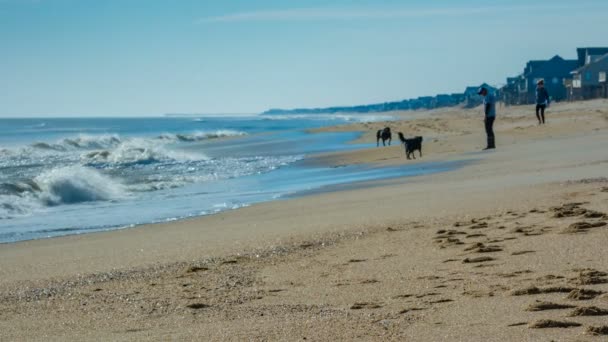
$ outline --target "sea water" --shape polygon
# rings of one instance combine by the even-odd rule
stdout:
[[[361,134],[356,132],[330,133],[308,133],[309,129],[355,121],[387,120],[382,116],[293,115],[289,116],[247,116],[128,118],[0,119],[0,243],[122,228],[148,223],[163,222],[239,208],[260,202],[279,199],[342,184],[443,171],[455,166],[450,164],[426,164],[381,168],[362,165],[337,168],[312,166],[302,161],[307,155],[372,146],[372,142],[365,144],[349,143]]]

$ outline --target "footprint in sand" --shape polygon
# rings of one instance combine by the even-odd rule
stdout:
[[[582,290],[570,287],[555,286],[551,287],[539,288],[535,286],[531,286],[529,287],[515,290],[511,291],[511,295],[516,296],[529,295],[533,295],[551,293],[571,293],[575,291],[580,291]]]
[[[503,250],[502,247],[493,245],[484,245],[484,244],[480,242],[475,244],[474,244],[464,249],[464,251],[467,251],[473,253],[486,253],[499,252]]]
[[[429,300],[429,304],[438,304],[442,303],[453,302],[453,300],[451,299],[438,299],[440,300],[430,301]]]
[[[513,327],[520,326],[528,324],[528,322],[519,322],[517,323],[513,323],[506,326],[508,327]]]
[[[570,282],[577,285],[592,285],[608,283],[608,273],[599,271],[592,269],[587,269],[583,270],[580,270],[578,275],[575,277],[570,279]]]
[[[447,259],[441,262],[444,263],[455,262],[460,261],[460,259]]]
[[[402,314],[404,314],[408,312],[415,311],[426,310],[423,308],[419,308],[415,307],[413,308],[407,308],[402,310],[397,313]]]
[[[187,308],[189,308],[197,310],[207,308],[211,306],[203,303],[193,303],[191,304],[186,305]]]
[[[606,226],[608,224],[607,223],[603,221],[590,223],[591,222],[582,221],[581,222],[577,222],[573,223],[567,228],[562,231],[562,233],[567,234],[582,233],[586,232],[590,229],[600,227]]]
[[[535,251],[529,250],[523,250],[525,251],[520,251],[512,252],[511,255],[516,256],[527,254],[536,253]]]
[[[474,290],[470,290],[472,291],[465,291],[462,293],[463,295],[470,296],[474,298],[491,297],[495,296],[493,291]]]
[[[282,289],[271,289],[267,291],[270,293],[277,293],[286,291],[288,290]]]
[[[479,263],[491,261],[496,260],[495,258],[485,256],[483,257],[467,258],[462,261],[464,263]]]
[[[549,209],[553,212],[553,217],[555,218],[574,217],[583,215],[588,211],[585,209],[579,206],[587,203],[577,202],[574,203],[568,203],[563,205],[559,207],[553,207]]]
[[[534,312],[538,311],[555,310],[566,309],[575,307],[574,305],[562,304],[555,303],[549,302],[537,301],[537,302],[529,305],[525,310],[526,311],[530,311]]]
[[[440,237],[442,238],[435,238],[435,243],[439,244],[439,246],[441,249],[453,246],[461,245],[465,244],[460,239],[456,238],[452,238],[448,237],[446,238]]]
[[[465,236],[465,238],[473,238],[484,237],[488,236],[486,234],[476,233],[474,234],[470,234]]]
[[[587,210],[587,211],[584,215],[585,218],[605,219],[608,219],[608,214],[607,214],[600,212],[591,210]]]
[[[559,321],[547,319],[543,319],[535,322],[529,325],[529,328],[535,329],[550,328],[563,328],[578,327],[582,325],[582,324],[576,322],[564,321]]]
[[[382,305],[378,303],[368,302],[360,302],[362,303],[357,303],[353,304],[350,308],[351,310],[370,309],[375,309],[384,307]]]
[[[591,326],[587,327],[586,331],[585,332],[590,335],[599,336],[604,335],[608,335],[608,325],[604,325],[604,326],[597,327]]]
[[[524,274],[527,274],[534,273],[530,270],[519,270],[521,271],[517,271],[506,273],[501,273],[495,274],[498,276],[504,278],[511,278],[520,276]]]
[[[409,298],[415,296],[412,294],[401,294],[403,295],[398,295],[391,298],[395,299],[400,299]]]
[[[480,222],[470,226],[469,229],[479,229],[488,228],[488,223],[486,222]]]
[[[461,231],[450,229],[446,230],[442,229],[443,230],[439,230],[435,233],[438,235],[437,238],[442,238],[451,236],[456,235],[466,235],[466,233]]]
[[[589,306],[591,307],[581,307],[577,308],[571,312],[569,316],[604,316],[608,315],[608,310],[593,306]]]
[[[367,259],[352,259],[348,260],[348,263],[359,263],[367,261]]]
[[[569,293],[567,297],[568,299],[577,300],[588,300],[593,299],[598,296],[602,294],[603,294],[603,292],[594,290],[586,289],[575,289],[570,292]]]
[[[417,298],[421,298],[429,296],[435,296],[440,295],[440,293],[434,292],[428,292],[430,293],[426,293],[414,296]]]

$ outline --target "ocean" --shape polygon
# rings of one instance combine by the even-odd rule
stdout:
[[[318,166],[304,162],[305,157],[317,153],[345,150],[374,146],[375,142],[364,144],[351,144],[361,133],[352,132],[330,133],[308,133],[308,129],[356,121],[388,120],[387,116],[349,115],[274,115],[270,116],[179,116],[156,118],[67,118],[45,119],[0,119],[0,243],[5,243],[123,228],[149,223],[164,222],[236,209],[256,203],[302,195],[314,191],[330,191],[336,186],[380,179],[446,171],[456,166],[448,163],[406,165],[382,168],[362,165],[335,168]]]

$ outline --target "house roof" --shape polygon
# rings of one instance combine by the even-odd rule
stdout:
[[[577,48],[578,60],[578,66],[584,66],[586,62],[586,56],[589,55],[603,55],[608,53],[608,47],[583,47],[581,48]]]
[[[590,68],[593,67],[599,63],[603,63],[604,61],[608,61],[608,53],[605,54],[593,62],[590,63],[582,66],[572,71],[571,74],[576,74],[580,73],[585,70]]]
[[[529,61],[526,65],[524,72],[525,77],[537,76],[544,77],[550,76],[563,77],[567,77],[570,73],[570,72],[578,67],[578,60],[566,60],[557,55],[548,60],[537,60]]]

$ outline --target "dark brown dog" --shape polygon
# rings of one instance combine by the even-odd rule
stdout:
[[[379,142],[381,138],[382,140],[383,146],[387,146],[386,145],[385,141],[388,140],[389,147],[392,139],[392,135],[391,131],[389,127],[385,127],[384,129],[380,130],[377,131],[377,136],[376,134],[377,140],[377,146],[379,146]]]

